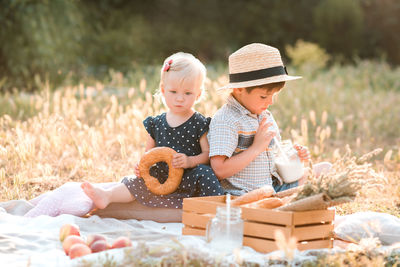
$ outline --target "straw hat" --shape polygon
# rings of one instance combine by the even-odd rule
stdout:
[[[249,87],[284,81],[288,81],[303,78],[299,76],[289,76],[287,73],[286,68],[283,64],[279,50],[273,47],[259,43],[252,43],[241,48],[229,56],[229,76],[230,82],[229,84],[218,89],[219,90],[233,88]]]

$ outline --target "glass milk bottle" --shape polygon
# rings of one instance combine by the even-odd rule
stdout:
[[[281,177],[285,183],[290,183],[294,182],[298,180],[303,176],[304,172],[304,168],[303,164],[300,159],[297,151],[292,144],[291,140],[284,140],[279,143],[279,140],[275,145],[275,164],[278,172]]]
[[[216,215],[213,219],[208,222],[206,236],[212,250],[221,252],[230,253],[234,251],[234,249],[242,247],[243,237],[243,221],[241,218],[241,211],[240,207],[234,207],[226,208],[228,207],[219,206],[216,211]]]

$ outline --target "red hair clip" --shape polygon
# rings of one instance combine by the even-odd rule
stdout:
[[[169,61],[165,63],[165,65],[163,69],[163,71],[167,72],[170,68],[173,61],[171,58]]]

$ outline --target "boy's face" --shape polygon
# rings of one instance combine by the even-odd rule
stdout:
[[[254,88],[249,94],[245,88],[236,88],[233,90],[233,94],[237,101],[250,111],[253,114],[260,115],[263,111],[267,110],[269,106],[273,104],[275,95],[278,93],[278,89],[270,91],[266,89],[262,88]]]

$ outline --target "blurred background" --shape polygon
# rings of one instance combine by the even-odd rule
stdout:
[[[226,65],[228,55],[242,46],[254,42],[262,42],[279,48],[288,63],[300,64],[301,59],[290,57],[288,46],[293,46],[300,40],[318,45],[329,57],[322,56],[319,68],[332,63],[351,64],[360,59],[381,59],[393,65],[400,64],[400,1],[396,0],[256,0],[252,1],[238,0],[153,0],[141,1],[119,0],[1,0],[0,17],[0,87],[2,91],[14,89],[23,90],[37,90],[41,82],[47,81],[55,87],[91,79],[103,80],[110,75],[110,71],[117,71],[126,74],[132,71],[145,71],[144,66],[161,63],[164,58],[176,51],[191,52],[207,64],[216,66],[220,63]],[[310,51],[304,58],[308,58],[315,51]]]

